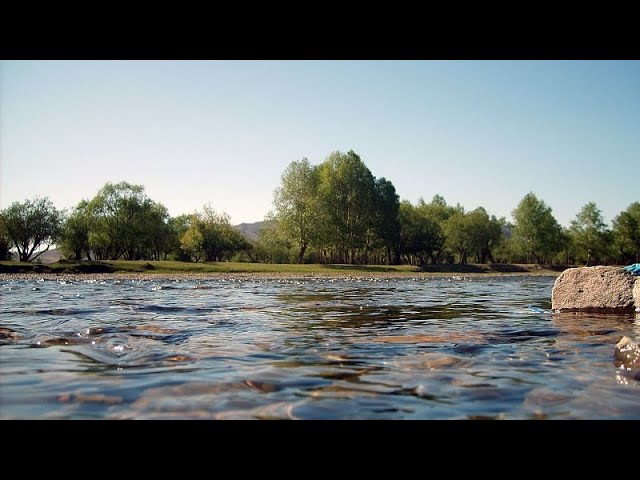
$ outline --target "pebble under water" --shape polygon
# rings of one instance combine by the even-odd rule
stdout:
[[[550,300],[554,277],[346,278],[298,278],[127,279],[97,276],[70,280],[51,278],[8,279],[0,282],[0,419],[640,419],[640,379],[614,362],[615,345],[624,335],[640,339],[640,319],[635,316],[552,314]]]

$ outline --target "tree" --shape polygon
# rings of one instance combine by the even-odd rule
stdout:
[[[11,256],[10,251],[10,241],[7,234],[2,215],[0,213],[0,261],[10,259]]]
[[[191,216],[190,225],[180,238],[180,245],[183,252],[192,260],[196,262],[200,261],[204,254],[203,245],[203,238],[202,229],[199,225],[200,221],[197,212]]]
[[[435,194],[430,203],[426,203],[422,197],[418,200],[417,207],[422,213],[428,217],[438,225],[440,234],[440,240],[434,245],[434,249],[431,255],[432,264],[438,263],[445,252],[448,245],[445,239],[446,221],[456,213],[464,213],[464,209],[459,204],[454,207],[447,204],[446,200],[440,194]]]
[[[173,245],[172,240],[172,229],[169,223],[169,216],[167,208],[162,204],[154,202],[150,202],[146,207],[140,218],[142,229],[142,233],[138,247],[138,255],[144,259],[158,260],[165,259],[168,254],[171,250]]]
[[[445,227],[445,232],[446,242],[448,246],[459,254],[459,264],[467,264],[468,253],[472,251],[478,247],[474,234],[473,226],[470,215],[463,212],[457,212],[447,220]]]
[[[492,253],[492,249],[499,244],[502,237],[502,223],[492,215],[491,218],[483,207],[479,207],[467,214],[470,239],[470,248],[474,251],[476,263],[486,263],[488,259],[493,263],[494,261]]]
[[[219,213],[210,205],[205,205],[202,212],[197,212],[192,216],[189,227],[181,239],[181,247],[197,262],[202,258],[206,261],[221,261],[228,258],[238,251],[251,249],[251,245],[243,235],[230,224],[229,214]]]
[[[633,202],[627,209],[614,218],[613,222],[613,229],[614,245],[621,263],[640,262],[640,202]]]
[[[59,238],[61,231],[64,216],[62,212],[56,209],[52,202],[47,198],[36,198],[22,202],[15,202],[2,212],[1,216],[6,234],[10,241],[17,250],[21,262],[26,262],[34,260],[49,249]]]
[[[433,261],[436,256],[435,252],[440,252],[444,241],[444,237],[442,229],[437,221],[431,217],[426,209],[422,208],[420,204],[416,207],[407,201],[403,201],[400,205],[399,219],[400,229],[398,251],[405,255],[409,256],[409,263],[415,263],[411,260],[411,256],[415,257],[420,265],[426,263],[429,258]]]
[[[202,248],[206,261],[220,261],[224,250],[230,250],[231,246],[229,234],[232,228],[228,214],[224,213],[217,213],[211,205],[205,205],[199,221],[197,225],[201,229],[202,237]]]
[[[291,253],[292,247],[290,239],[284,236],[281,230],[276,227],[266,227],[259,231],[257,240],[253,249],[253,254],[256,261],[268,263],[289,263],[291,260]]]
[[[64,223],[62,230],[60,248],[65,257],[80,261],[85,254],[90,261],[91,257],[89,242],[89,235],[91,220],[89,212],[89,202],[83,199],[73,210]]]
[[[393,262],[392,251],[393,247],[397,244],[400,234],[400,225],[399,218],[400,200],[393,183],[383,177],[375,179],[374,186],[374,207],[373,211],[374,215],[373,221],[375,233],[385,250],[385,260],[388,265]]]
[[[578,254],[581,258],[585,260],[587,266],[591,265],[592,260],[601,260],[607,253],[609,247],[608,238],[610,234],[602,217],[601,212],[594,202],[588,202],[577,215],[575,220],[571,221],[571,225],[569,230]]]
[[[158,259],[168,251],[170,230],[168,226],[168,212],[164,206],[151,200],[144,192],[144,186],[122,182],[115,184],[108,182],[88,204],[87,211],[89,219],[89,245],[97,259],[117,259],[121,257],[128,260],[143,259]]]
[[[368,234],[372,226],[374,199],[375,194],[374,177],[356,153],[351,150],[345,154],[337,151],[330,154],[327,158],[319,167],[319,212],[322,217],[322,244],[335,252],[332,256],[334,263],[355,263],[358,252],[368,248],[371,238]]]
[[[318,176],[317,169],[311,165],[308,159],[304,158],[300,161],[295,161],[290,163],[281,176],[281,185],[275,190],[273,203],[275,208],[274,218],[284,235],[298,245],[297,263],[303,263],[305,252],[311,243],[317,238],[318,220]]]
[[[181,247],[181,240],[182,238],[189,228],[191,221],[192,215],[183,214],[175,217],[170,217],[167,222],[167,224],[169,231],[169,242],[167,246],[169,254],[170,254],[172,259],[183,261],[187,261],[191,260],[191,255],[183,250]]]
[[[515,223],[512,233],[512,242],[516,251],[526,256],[526,262],[530,263],[530,256],[534,257],[537,263],[543,263],[562,249],[561,227],[552,214],[552,209],[546,205],[544,201],[538,199],[533,192],[529,192],[512,212]]]

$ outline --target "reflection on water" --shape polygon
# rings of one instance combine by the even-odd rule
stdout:
[[[237,419],[285,419],[640,418],[640,384],[637,373],[614,361],[615,345],[623,336],[640,339],[640,320],[629,317],[549,313],[553,278],[515,277],[483,279],[455,278],[294,279],[128,280],[105,278],[59,282],[52,280],[11,280],[0,284],[0,418],[76,418],[141,419],[152,418]]]

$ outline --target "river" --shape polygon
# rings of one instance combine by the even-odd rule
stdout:
[[[640,419],[640,382],[614,365],[614,347],[623,335],[640,338],[640,319],[633,316],[553,315],[549,306],[554,278],[518,276],[491,277],[339,278],[163,278],[129,279],[98,275],[65,280],[56,277],[3,279],[0,285],[0,419]]]

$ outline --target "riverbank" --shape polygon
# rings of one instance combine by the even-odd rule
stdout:
[[[222,275],[261,277],[367,277],[371,276],[394,277],[421,276],[492,276],[515,275],[557,276],[563,271],[564,267],[512,264],[449,264],[427,265],[420,267],[404,265],[400,266],[375,265],[313,264],[275,264],[224,262],[197,263],[166,261],[129,261],[119,260],[98,262],[64,262],[49,264],[36,264],[16,262],[0,262],[0,278],[16,278],[16,276],[78,276],[93,275],[123,277],[148,278],[183,276],[190,276],[195,278],[214,277]]]

